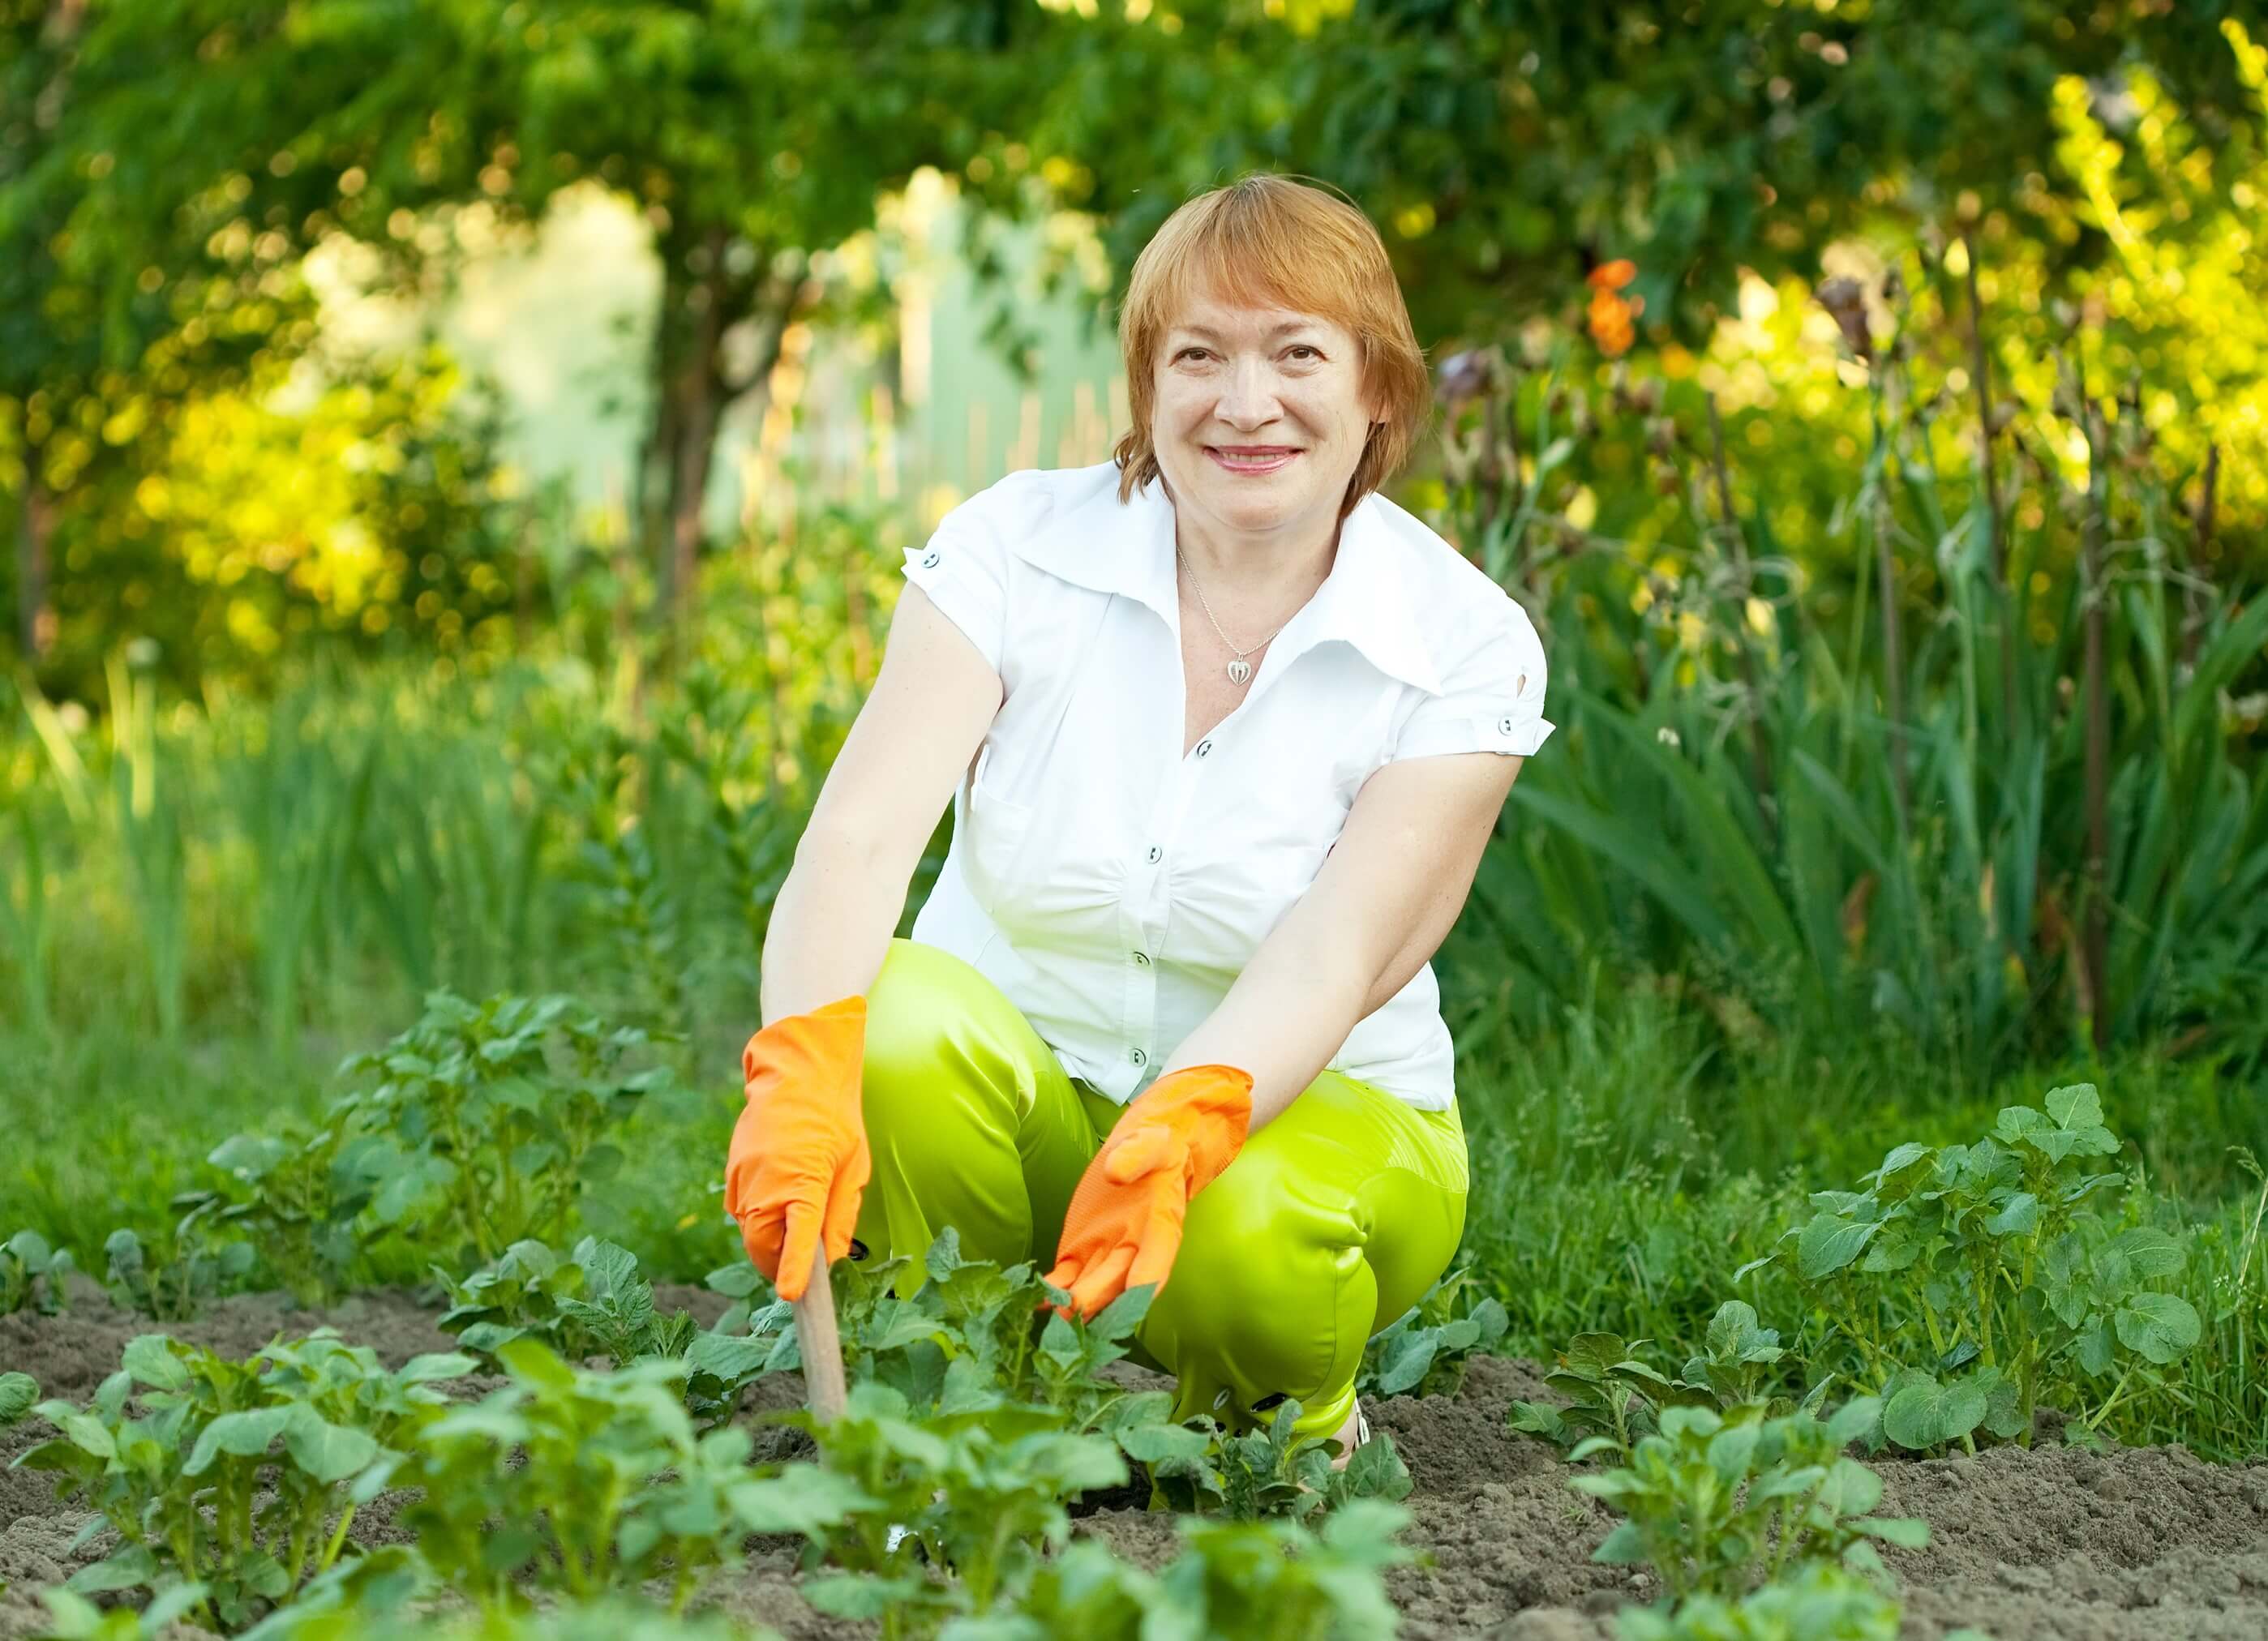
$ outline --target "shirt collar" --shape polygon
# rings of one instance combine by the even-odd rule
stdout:
[[[1276,673],[1306,650],[1328,640],[1346,642],[1381,673],[1434,695],[1442,692],[1439,673],[1410,606],[1410,590],[1420,571],[1416,544],[1398,525],[1392,504],[1374,492],[1365,497],[1344,519],[1332,570],[1314,596],[1285,624],[1269,654],[1270,673]],[[1180,629],[1175,566],[1174,513],[1161,482],[1152,480],[1121,504],[1115,476],[1086,499],[1029,538],[1012,543],[1019,556],[1052,575],[1090,590],[1127,596],[1150,607],[1176,633]]]

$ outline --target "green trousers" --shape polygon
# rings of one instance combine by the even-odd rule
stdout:
[[[1234,1162],[1192,1200],[1177,1260],[1138,1336],[1138,1358],[1178,1379],[1177,1418],[1205,1411],[1230,1424],[1250,1424],[1282,1396],[1300,1401],[1302,1433],[1332,1434],[1347,1420],[1366,1341],[1413,1304],[1446,1269],[1462,1234],[1468,1163],[1458,1112],[1421,1112],[1383,1091],[1326,1071],[1283,1113],[1251,1136]],[[1067,1205],[1080,1174],[1123,1109],[1066,1073],[1030,1024],[993,983],[965,961],[939,949],[897,938],[868,995],[862,1098],[873,1166],[857,1232],[870,1257],[920,1256],[945,1225],[956,1227],[966,1257],[1051,1266]]]

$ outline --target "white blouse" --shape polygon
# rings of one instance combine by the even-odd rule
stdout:
[[[1133,1098],[1219,1002],[1278,921],[1312,883],[1367,776],[1395,759],[1477,751],[1532,754],[1554,728],[1543,717],[1546,658],[1521,606],[1430,527],[1374,492],[1347,515],[1329,577],[1273,640],[1237,707],[1184,755],[1185,710],[1173,506],[1155,481],[1120,504],[1115,461],[1081,468],[1015,472],[949,511],[924,547],[907,549],[904,573],[968,636],[1003,679],[1005,698],[956,795],[950,852],[912,935],[970,961],[1025,1014],[1068,1071],[1121,1104]],[[1453,1102],[1452,1049],[1430,963],[1348,1035],[1329,1066],[1430,1111]]]

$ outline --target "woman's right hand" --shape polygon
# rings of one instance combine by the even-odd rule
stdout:
[[[803,1298],[822,1238],[828,1263],[848,1254],[872,1164],[860,1108],[866,1000],[852,995],[806,1013],[784,1016],[753,1034],[742,1054],[746,1101],[731,1139],[725,1179],[725,1205],[740,1227],[748,1256],[786,1300]]]

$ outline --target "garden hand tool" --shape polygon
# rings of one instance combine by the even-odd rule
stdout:
[[[859,1106],[866,1001],[855,994],[806,1013],[782,1017],[753,1034],[742,1053],[746,1100],[730,1144],[725,1175],[725,1204],[740,1227],[748,1256],[793,1306],[812,1411],[824,1423],[841,1417],[846,1394],[828,1267],[849,1252],[871,1161]]]
[[[1226,1064],[1206,1064],[1169,1072],[1130,1104],[1085,1171],[1068,1206],[1050,1284],[1071,1291],[1072,1308],[1090,1318],[1130,1286],[1165,1283],[1179,1248],[1189,1200],[1229,1166],[1242,1146],[1249,1127],[1252,1076]]]

